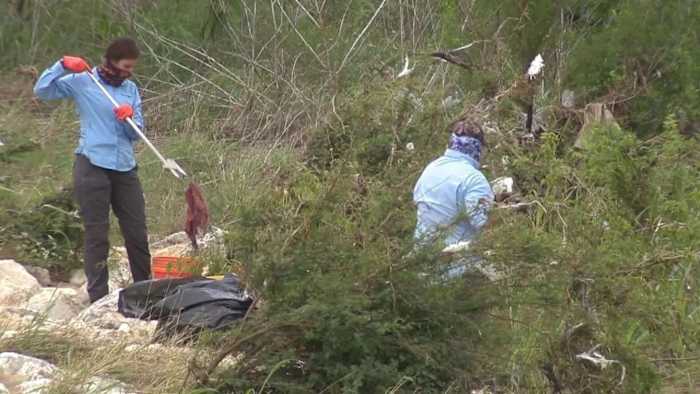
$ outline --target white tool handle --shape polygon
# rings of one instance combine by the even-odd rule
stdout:
[[[127,122],[137,134],[155,154],[162,162],[166,168],[167,168],[172,172],[175,177],[180,178],[180,174],[172,167],[171,163],[166,160],[139,128],[134,122],[131,117],[126,118]],[[119,107],[119,105],[102,84],[96,78],[91,71],[87,71],[87,73],[106,97],[110,100],[114,107],[115,108]]]

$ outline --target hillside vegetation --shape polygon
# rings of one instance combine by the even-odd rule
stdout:
[[[161,0],[11,0],[0,3],[0,142],[0,255],[45,266],[60,276],[79,266],[81,227],[69,192],[78,121],[70,103],[40,103],[31,98],[32,77],[65,54],[82,55],[96,64],[110,39],[127,34],[139,40],[143,53],[135,79],[143,93],[147,134],[203,186],[213,223],[226,231],[227,254],[204,256],[213,272],[243,271],[246,284],[259,298],[258,309],[232,330],[199,340],[182,390],[194,393],[234,392],[325,393],[424,392],[461,393],[484,389],[500,393],[692,393],[700,391],[700,76],[700,3],[687,0],[353,0],[349,1]],[[450,261],[433,253],[412,253],[415,213],[410,193],[423,167],[445,150],[448,123],[464,112],[479,117],[486,125],[488,147],[483,165],[488,179],[511,175],[525,209],[509,209],[505,203],[493,209],[489,224],[473,248],[506,274],[494,282],[474,275],[442,284],[434,273]],[[147,201],[148,228],[154,239],[181,229],[184,219],[184,184],[171,177],[142,146],[138,158]],[[577,144],[587,103],[604,103],[617,122],[588,123]],[[546,66],[539,78],[528,82],[524,72],[535,55],[542,54]],[[236,364],[217,368],[217,359],[238,354]],[[535,127],[528,131],[525,119],[532,105]],[[410,74],[397,79],[407,57]],[[116,226],[112,226],[114,244],[121,243]],[[142,387],[145,392],[162,392],[158,386]],[[594,363],[595,353],[611,363]],[[90,351],[76,342],[76,354]],[[453,62],[437,61],[435,51]]]

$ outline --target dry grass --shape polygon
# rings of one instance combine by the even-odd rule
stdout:
[[[192,349],[174,343],[158,344],[127,345],[124,341],[115,340],[107,334],[99,340],[92,340],[83,331],[66,326],[47,325],[40,319],[31,324],[21,327],[13,327],[17,334],[0,340],[0,349],[39,358],[54,363],[61,371],[48,388],[48,392],[52,394],[84,393],[91,378],[99,376],[121,382],[141,393],[168,394],[177,392],[190,386],[186,381],[188,360],[192,353]],[[9,324],[0,329],[0,334],[7,331]]]

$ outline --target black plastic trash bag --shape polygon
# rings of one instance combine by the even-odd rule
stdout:
[[[215,330],[225,328],[244,316],[252,303],[252,298],[241,288],[239,279],[234,274],[226,274],[223,280],[215,280],[204,278],[164,279],[138,282],[122,290],[119,294],[118,309],[121,314],[127,317],[159,321],[159,335],[171,335],[177,333],[193,333],[205,329]]]

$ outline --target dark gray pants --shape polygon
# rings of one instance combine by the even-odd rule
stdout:
[[[87,290],[92,303],[108,294],[108,270],[106,265],[109,252],[109,215],[110,205],[118,219],[128,256],[130,267],[134,282],[150,279],[151,274],[150,263],[151,258],[149,250],[145,217],[145,203],[142,189],[136,169],[126,172],[113,171],[95,166],[84,156],[77,154],[74,169],[74,189],[85,231],[84,238],[84,265],[87,278]]]

